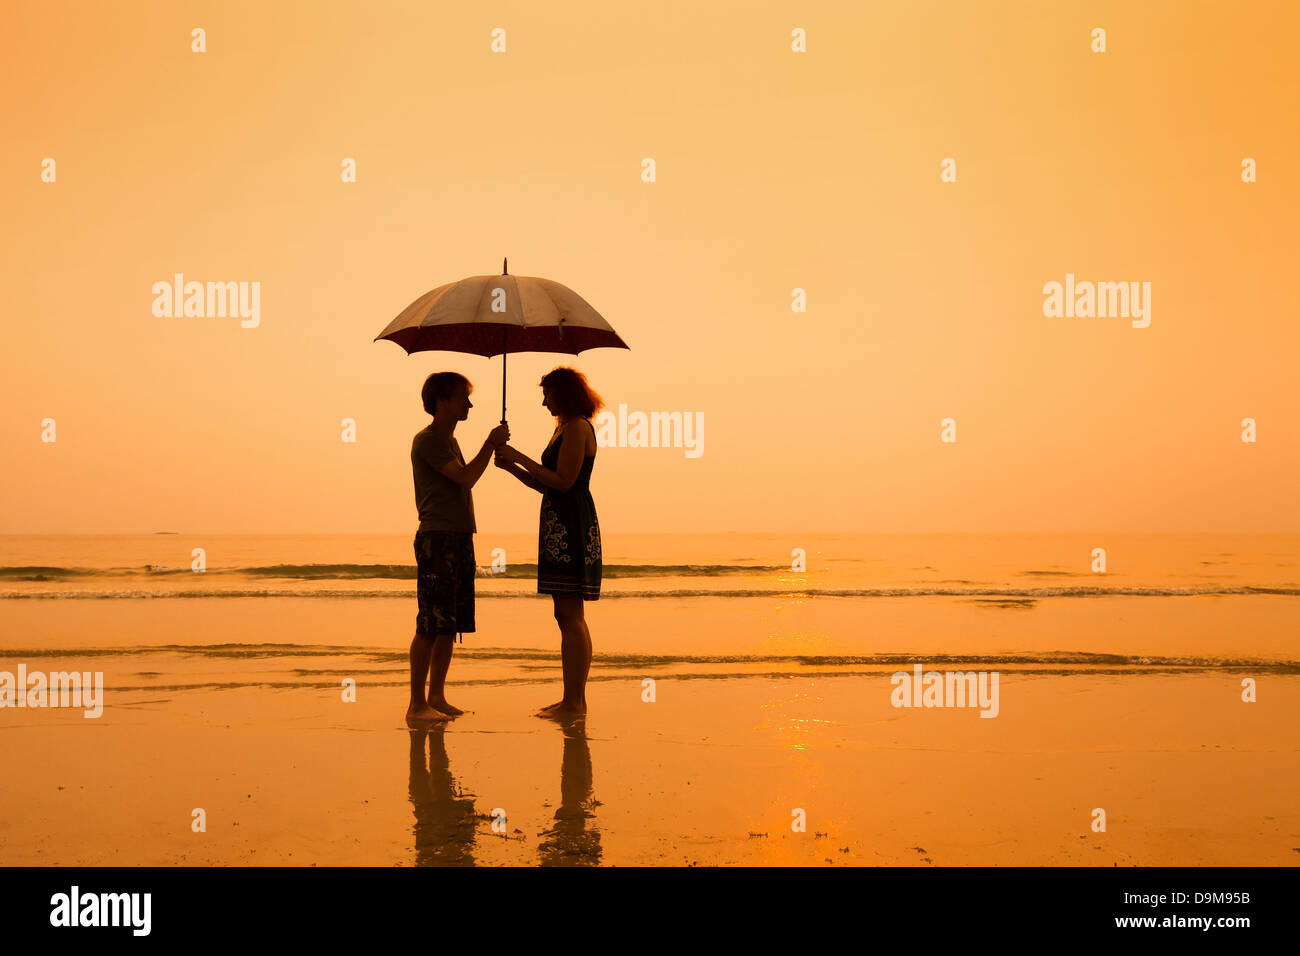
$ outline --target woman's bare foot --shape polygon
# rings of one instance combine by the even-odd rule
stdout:
[[[542,715],[555,710],[565,705],[565,701],[563,700],[541,708],[537,711],[537,715]]]
[[[534,716],[564,721],[586,716],[586,704],[570,704],[564,701],[540,711]]]
[[[427,706],[417,708],[413,705],[408,707],[406,718],[407,723],[432,723],[450,720],[452,716]]]
[[[467,712],[464,710],[449,704],[444,697],[437,699],[430,699],[428,702],[429,707],[441,713],[454,717],[459,716]]]

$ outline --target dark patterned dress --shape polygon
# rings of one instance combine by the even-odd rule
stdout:
[[[538,594],[577,595],[588,601],[599,600],[602,571],[601,537],[596,511],[589,485],[595,455],[585,457],[577,479],[567,493],[548,488],[543,494],[541,502],[538,559]],[[552,471],[557,471],[561,438],[557,437],[542,453],[541,464]]]

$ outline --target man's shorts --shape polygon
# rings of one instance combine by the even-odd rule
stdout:
[[[475,631],[474,607],[476,567],[471,533],[439,531],[417,531],[414,542],[417,565],[417,587],[418,609],[416,630],[432,639],[435,635]]]

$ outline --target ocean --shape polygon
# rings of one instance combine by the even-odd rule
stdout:
[[[613,679],[648,664],[681,677],[805,673],[874,673],[943,660],[1024,670],[1118,672],[1251,667],[1294,672],[1300,619],[1300,535],[1134,535],[606,534],[602,598],[586,607],[596,651],[592,680]],[[415,616],[413,535],[151,535],[0,537],[0,656],[103,655],[131,658],[150,680],[123,678],[122,687],[197,686],[166,681],[168,670],[192,671],[195,659],[218,659],[222,687],[252,682],[329,684],[334,670],[352,672],[360,655],[372,664],[370,677],[399,686]],[[547,597],[535,594],[535,536],[481,533],[476,536],[478,627],[457,650],[479,666],[453,672],[464,681],[551,680],[559,640]],[[205,571],[193,571],[194,549],[202,549]],[[161,653],[183,658],[143,663]]]
[[[605,540],[603,599],[702,597],[732,598],[795,595],[858,598],[884,597],[982,599],[1027,605],[1059,598],[1123,596],[1150,597],[1300,595],[1300,535],[1103,535],[635,534]],[[0,535],[0,599],[284,597],[413,598],[415,572],[411,535],[206,535],[161,533],[144,535]],[[475,538],[481,597],[534,597],[536,536],[479,534]],[[203,550],[204,570],[194,570],[194,548]],[[1098,567],[1094,549],[1105,549],[1104,571]]]

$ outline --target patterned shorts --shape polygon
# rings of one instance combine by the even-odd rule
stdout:
[[[414,542],[417,565],[417,588],[418,608],[416,631],[431,638],[436,635],[475,631],[474,603],[476,566],[471,532],[417,531]]]

